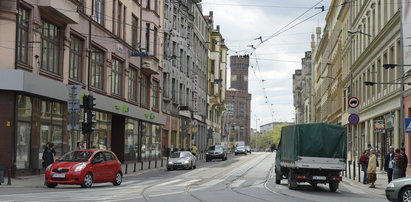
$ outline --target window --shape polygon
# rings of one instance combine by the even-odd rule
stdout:
[[[153,81],[152,89],[153,97],[153,108],[155,109],[159,109],[159,83],[157,81]]]
[[[172,78],[172,100],[175,101],[176,101],[176,95],[177,97],[176,93],[177,95],[176,88],[176,82],[175,78]]]
[[[100,24],[100,25],[104,25],[104,0],[95,0],[95,18],[96,22]]]
[[[28,40],[29,20],[30,22],[29,15],[30,14],[29,10],[20,7],[19,9],[19,13],[18,32],[18,50],[17,55],[19,63],[20,62],[26,64],[28,63]]]
[[[84,0],[77,0],[80,4],[78,7],[78,11],[80,12],[84,12]]]
[[[141,105],[145,106],[149,106],[149,95],[148,89],[149,91],[149,77],[147,75],[143,74],[141,76]]]
[[[136,101],[136,97],[137,81],[137,70],[134,68],[130,67],[129,74],[128,89],[129,99],[133,101]]]
[[[70,48],[69,75],[70,79],[76,80],[77,81],[81,81],[83,62],[82,58],[83,54],[83,40],[75,35],[71,35],[70,37],[71,39]]]
[[[246,115],[245,112],[245,104],[244,103],[240,103],[239,114],[240,117],[244,117]]]
[[[103,81],[104,73],[104,55],[103,51],[100,50],[93,47],[92,49],[91,60],[91,86],[103,90],[103,85],[104,79]]]
[[[146,47],[146,52],[148,53],[150,49],[149,50],[150,44],[150,23],[146,23],[146,30],[145,39],[146,45],[145,49]]]
[[[210,70],[211,74],[215,74],[215,60],[211,60],[211,64],[210,62],[211,66],[210,64],[211,68],[210,66],[211,69]]]
[[[132,18],[132,45],[134,48],[138,48],[138,18],[133,15]]]
[[[153,50],[153,55],[156,56],[157,56],[157,44],[158,30],[155,26],[154,28],[154,32],[153,41],[153,47],[154,45]]]
[[[165,97],[169,98],[169,80],[168,73],[164,72],[163,75],[163,97]]]
[[[16,102],[17,108],[17,136],[16,147],[17,147],[16,152],[16,169],[25,169],[29,168],[30,160],[30,153],[31,155],[30,149],[32,121],[32,99],[29,97],[21,95],[18,95]]]
[[[59,40],[59,33],[58,28],[57,26],[52,24],[47,21],[43,20],[42,23],[41,44],[42,49],[41,52],[41,69],[57,74],[59,74]]]
[[[183,99],[184,101],[183,97],[184,99],[183,95],[184,97],[183,84],[180,83],[179,86],[179,104],[182,105],[183,103]]]
[[[151,5],[151,0],[147,0],[146,8],[149,9],[150,9]]]
[[[117,11],[118,9],[117,16],[117,36],[121,38],[122,34],[121,33],[122,28],[121,30],[122,24],[122,3],[120,2],[118,2],[118,4]]]
[[[122,90],[122,62],[117,59],[113,59],[112,63],[112,67],[111,84],[111,92],[116,95],[121,96]]]
[[[139,145],[139,130],[140,126],[139,121],[131,119],[126,118],[126,126],[125,141],[124,148],[125,160],[127,161],[136,160],[138,159]]]

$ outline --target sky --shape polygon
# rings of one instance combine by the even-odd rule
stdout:
[[[249,79],[249,91],[252,95],[251,108],[251,128],[255,128],[271,122],[294,122],[295,110],[293,105],[292,76],[296,69],[301,69],[301,60],[305,55],[305,51],[311,51],[310,43],[316,27],[324,28],[327,10],[330,5],[331,0],[256,0],[252,1],[242,0],[202,0],[203,14],[208,15],[209,11],[213,11],[214,21],[214,26],[220,25],[220,31],[229,50],[229,56],[250,54]],[[230,86],[229,77],[230,68],[228,64],[227,81],[228,88]],[[324,6],[324,11],[320,8],[312,8]],[[261,35],[263,43],[258,39]],[[251,48],[252,44],[255,49]]]

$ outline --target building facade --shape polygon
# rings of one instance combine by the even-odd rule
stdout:
[[[210,12],[208,16],[206,16],[208,23],[209,34],[208,41],[208,82],[207,105],[208,113],[207,126],[208,130],[212,135],[212,140],[210,137],[210,142],[208,142],[209,145],[218,144],[222,144],[227,145],[227,134],[224,129],[224,124],[222,118],[225,112],[226,75],[227,67],[227,53],[228,49],[224,43],[224,39],[220,32],[220,26],[218,25],[214,28],[213,12]]]
[[[79,146],[88,145],[93,148],[99,148],[113,150],[122,162],[159,158],[161,154],[161,128],[166,122],[166,117],[160,112],[162,81],[162,47],[159,42],[162,37],[161,26],[162,7],[158,1],[128,1],[114,0],[109,2],[104,0],[84,1],[67,1],[61,0],[43,1],[22,0],[18,1],[6,0],[0,2],[0,28],[2,35],[0,42],[0,103],[5,109],[0,116],[0,121],[8,124],[1,124],[0,148],[0,164],[12,169],[14,175],[24,175],[36,173],[41,169],[41,154],[47,142],[53,142],[58,156]],[[81,124],[79,130],[68,130],[68,110],[67,101],[69,94],[66,84],[75,84],[80,86],[77,99],[82,100],[81,96],[91,94],[96,98],[95,112],[96,124],[95,129],[90,136],[84,136],[81,131]],[[81,111],[77,122],[81,123]]]
[[[229,142],[244,141],[247,146],[250,141],[250,129],[251,98],[251,94],[248,93],[248,77],[249,55],[239,55],[230,57],[231,77],[231,88],[226,91],[226,97],[227,103],[226,105],[228,116],[226,116],[226,122],[228,126],[229,138]]]
[[[312,89],[311,72],[312,74],[311,65],[311,51],[307,51],[304,58],[301,59],[302,69],[296,70],[293,76],[293,94],[294,98],[295,116],[295,123],[307,123],[311,122],[311,107],[310,103],[312,103],[313,96],[312,95]]]
[[[203,15],[199,1],[192,0],[184,1],[174,1],[166,0],[164,6],[164,51],[163,90],[163,106],[162,111],[167,117],[167,122],[163,130],[165,148],[182,149],[190,148],[192,144],[196,144],[200,151],[203,151],[207,145],[206,140],[207,128],[206,124],[207,112],[207,93],[207,43],[208,37],[207,22]]]
[[[356,163],[362,151],[370,144],[376,150],[381,170],[384,163],[384,157],[390,145],[398,148],[404,145],[404,138],[400,130],[403,121],[400,117],[401,89],[398,83],[401,79],[401,68],[385,69],[383,64],[401,64],[400,17],[400,9],[401,2],[391,3],[384,1],[374,1],[348,2],[341,4],[341,1],[333,0],[326,18],[326,24],[321,39],[316,45],[313,52],[313,66],[315,73],[314,79],[316,99],[314,101],[317,122],[325,122],[347,126],[347,159]],[[348,101],[352,96],[359,99],[359,107],[350,110]],[[361,119],[358,124],[350,124],[349,119],[350,113],[357,113]],[[366,81],[376,82],[373,86],[365,85]],[[408,148],[407,155],[411,154]]]

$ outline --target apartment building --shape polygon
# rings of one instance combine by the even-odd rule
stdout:
[[[295,70],[295,74],[293,74],[293,91],[295,112],[295,116],[294,118],[296,123],[307,123],[311,122],[311,107],[310,103],[312,103],[313,96],[312,95],[312,89],[311,72],[312,74],[311,65],[312,65],[311,60],[311,51],[305,52],[305,57],[301,59],[301,63],[302,69]]]
[[[206,125],[207,113],[207,43],[208,37],[207,22],[202,13],[202,9],[198,0],[175,1],[167,0],[164,3],[164,40],[163,86],[162,112],[166,115],[167,119],[166,125],[162,128],[165,135],[163,141],[166,148],[185,149],[190,148],[192,144],[196,144],[198,148],[202,151],[206,149],[207,127]]]
[[[38,173],[41,168],[41,154],[47,142],[53,142],[58,156],[80,145],[112,150],[122,162],[159,158],[161,154],[161,128],[166,122],[166,118],[160,111],[160,106],[162,83],[162,47],[160,42],[162,38],[161,25],[163,11],[159,1],[151,0],[126,1],[122,0],[60,0],[46,1],[24,0],[2,0],[0,4],[0,53],[0,103],[3,108],[0,118],[2,135],[0,137],[0,164],[12,169],[13,175],[24,175]],[[66,84],[75,84],[82,87],[76,98],[91,94],[96,98],[95,112],[96,122],[95,131],[89,136],[84,136],[80,130],[68,130],[68,110],[67,101],[69,94]]]

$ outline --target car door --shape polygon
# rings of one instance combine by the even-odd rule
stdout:
[[[106,168],[106,172],[105,173],[106,177],[105,181],[113,181],[115,179],[117,168],[115,159],[113,155],[109,152],[103,152],[105,156],[106,160],[105,164]]]
[[[92,171],[93,169],[94,182],[100,182],[104,180],[106,173],[105,175],[106,170],[105,165],[105,157],[103,153],[104,152],[99,152],[95,154],[92,160],[93,167]]]

